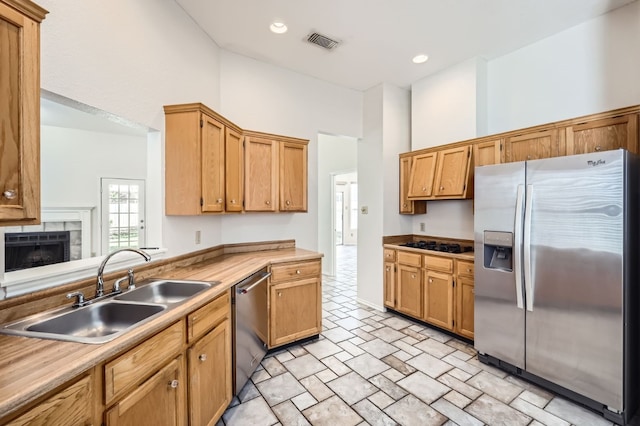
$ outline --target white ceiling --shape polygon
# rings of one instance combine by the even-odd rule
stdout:
[[[221,48],[353,89],[364,90],[384,82],[407,88],[414,82],[438,71],[473,57],[492,59],[636,0],[324,0],[320,1],[296,0],[175,0]],[[313,30],[342,42],[330,52],[306,42],[306,38]],[[276,20],[286,23],[290,31],[281,35],[270,33],[269,24]],[[418,53],[428,54],[430,58],[425,64],[415,65],[410,60]]]

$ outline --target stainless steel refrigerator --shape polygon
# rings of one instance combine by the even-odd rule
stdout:
[[[637,389],[640,358],[638,347],[640,302],[638,289],[639,239],[639,192],[638,157],[623,150],[594,153],[480,167],[475,168],[474,225],[475,241],[475,345],[481,360],[533,381],[602,413],[606,418],[625,425],[637,409],[640,394]]]

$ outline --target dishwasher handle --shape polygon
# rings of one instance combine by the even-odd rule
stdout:
[[[237,289],[237,293],[240,294],[246,294],[272,275],[269,271],[256,281],[252,283],[248,287],[240,288]],[[246,281],[251,280],[255,277],[250,277],[247,279],[243,281]],[[243,284],[241,282],[239,285]]]

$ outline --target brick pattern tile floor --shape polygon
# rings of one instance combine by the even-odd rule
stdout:
[[[408,426],[451,425],[562,425],[595,426],[612,424],[596,414],[553,394],[478,361],[474,347],[436,330],[388,312],[382,312],[356,302],[356,246],[338,246],[337,272],[335,277],[323,277],[323,331],[319,339],[270,353],[224,414],[218,426],[266,425],[317,425],[338,426],[361,425],[404,425]]]

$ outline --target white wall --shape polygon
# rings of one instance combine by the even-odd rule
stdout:
[[[488,67],[489,111],[489,133],[497,133],[632,105],[640,103],[640,2],[636,1],[626,6],[489,62]]]
[[[408,91],[388,84],[383,84],[367,90],[364,95],[363,121],[364,135],[358,149],[359,205],[367,207],[368,213],[359,215],[358,252],[358,272],[357,295],[358,301],[383,310],[383,284],[382,275],[383,265],[382,236],[409,233],[411,228],[410,219],[398,214],[399,165],[398,154],[409,150],[410,116],[410,95]]]
[[[347,89],[233,53],[221,51],[221,113],[243,128],[296,137],[310,140],[308,152],[308,213],[226,215],[220,219],[222,224],[222,242],[240,242],[294,238],[298,247],[318,250],[319,207],[318,202],[319,181],[318,164],[318,133],[345,135],[356,138],[361,137],[362,93]]]
[[[334,202],[331,189],[332,181],[332,176],[357,169],[357,139],[349,137],[318,134],[318,141],[318,216],[318,250],[325,254],[322,263],[323,274],[333,275],[335,270],[335,248],[333,244],[333,222]]]
[[[78,2],[43,0],[38,2],[50,12],[41,26],[41,84],[44,89],[164,132],[163,104],[202,102],[216,110],[220,105],[219,49],[205,33],[201,31],[176,3],[170,0],[115,0],[107,2]],[[155,209],[156,216],[150,220],[162,224],[164,232],[162,245],[170,249],[169,256],[221,243],[220,219],[208,217],[164,217],[161,209]],[[151,181],[164,182],[163,167],[149,169]],[[202,230],[202,246],[195,245],[194,230]],[[163,163],[163,156],[155,158]],[[163,146],[156,141],[153,146]]]
[[[486,130],[486,116],[484,103],[486,95],[484,79],[486,64],[483,59],[472,59],[454,66],[414,83],[411,87],[412,100],[411,107],[411,150],[422,149],[476,137]]]

